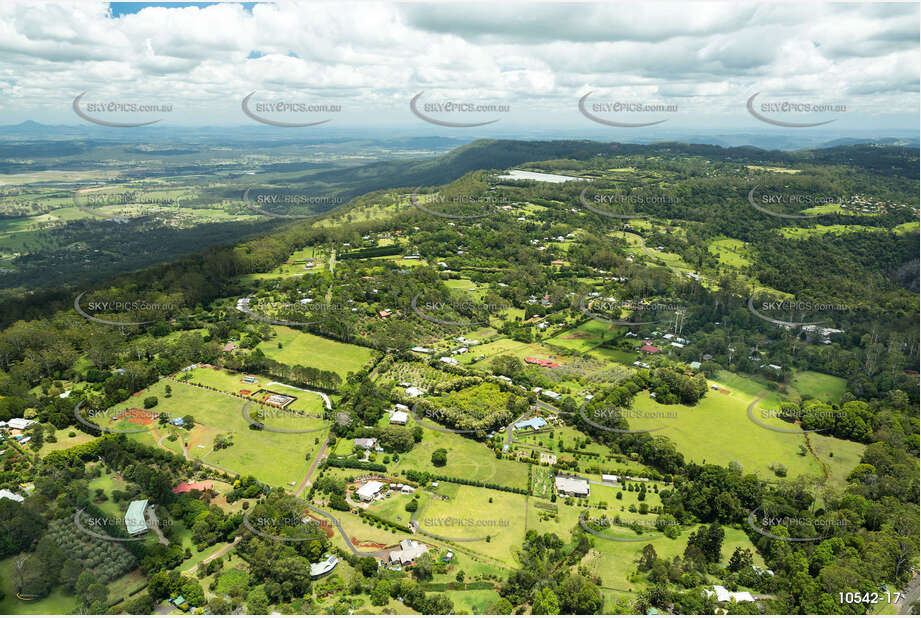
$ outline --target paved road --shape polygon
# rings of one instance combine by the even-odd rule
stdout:
[[[350,538],[343,528],[338,520],[331,514],[312,505],[306,505],[308,509],[328,519],[336,526],[348,548],[354,555],[361,557],[373,557],[380,558],[389,555],[389,550],[379,550],[375,552],[363,552],[358,550],[352,543]]]

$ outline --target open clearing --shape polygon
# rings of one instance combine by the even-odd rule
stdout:
[[[374,353],[370,348],[338,342],[283,326],[272,327],[276,336],[259,344],[258,348],[268,357],[286,364],[309,366],[328,371],[335,371],[344,379],[349,372],[357,371],[371,359]]]

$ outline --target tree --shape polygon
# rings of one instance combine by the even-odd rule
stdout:
[[[378,606],[382,606],[388,604],[390,593],[390,586],[387,581],[387,580],[381,579],[372,590],[370,594],[370,598],[373,605]]]
[[[443,448],[435,450],[432,454],[431,458],[432,464],[438,467],[442,467],[446,465],[447,461],[447,450]]]
[[[638,561],[638,570],[643,571],[647,571],[652,568],[653,565],[658,557],[655,549],[652,544],[648,544],[642,548],[641,556]]]
[[[424,554],[416,559],[413,569],[413,576],[419,581],[428,581],[432,579],[434,568],[434,564],[430,555],[428,554]]]
[[[266,594],[264,585],[259,585],[250,591],[246,598],[247,614],[264,615],[268,614],[269,602],[268,596]]]
[[[145,409],[150,409],[157,406],[158,402],[158,398],[155,396],[144,397],[143,404]]]
[[[739,572],[745,569],[751,568],[753,562],[753,558],[751,550],[741,547],[737,547],[730,558],[728,565],[728,569],[732,572]]]
[[[560,608],[564,613],[577,614],[595,614],[600,613],[603,607],[603,601],[600,591],[596,585],[581,575],[569,574],[564,578],[559,587],[559,596]]]
[[[536,591],[532,605],[532,615],[556,615],[560,613],[560,605],[556,595],[551,588],[547,587]]]

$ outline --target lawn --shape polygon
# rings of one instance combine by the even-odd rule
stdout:
[[[275,392],[296,397],[295,401],[289,404],[285,409],[298,410],[321,416],[325,409],[324,401],[320,395],[282,386],[271,379],[255,375],[256,383],[245,383],[242,378],[252,374],[244,374],[224,369],[214,369],[207,367],[198,367],[186,373],[180,373],[178,378],[188,374],[190,382],[205,385],[232,394],[242,394],[241,391],[249,391],[253,394],[260,389],[265,389]]]
[[[440,432],[424,427],[422,441],[416,444],[411,451],[400,455],[400,462],[388,464],[388,469],[394,473],[410,469],[478,481],[490,482],[523,489],[528,489],[527,465],[504,459],[496,459],[494,452],[484,444],[457,434]],[[437,468],[432,465],[431,458],[432,453],[439,448],[447,449],[447,465]]]
[[[335,371],[344,379],[348,373],[358,371],[372,358],[374,351],[369,348],[338,342],[283,326],[273,326],[274,335],[270,340],[260,343],[258,347],[266,356],[280,362],[291,365],[305,365],[328,371]]]
[[[708,248],[709,252],[717,255],[720,263],[724,265],[739,269],[749,266],[751,264],[745,242],[735,239],[724,238],[712,241]]]
[[[646,542],[628,543],[614,541],[595,537],[594,547],[582,560],[582,565],[586,566],[591,573],[602,578],[602,586],[632,596],[641,588],[645,588],[646,584],[638,585],[646,576],[636,576],[636,562]],[[724,526],[725,535],[721,551],[722,564],[726,563],[737,546],[752,550],[755,565],[764,566],[763,560],[743,530]],[[658,557],[671,561],[672,557],[682,555],[687,545],[688,536],[697,528],[690,526],[683,529],[681,535],[673,540],[663,536],[648,541],[656,550]]]
[[[846,380],[838,377],[811,371],[803,371],[796,374],[792,381],[792,385],[801,396],[808,395],[813,398],[837,404],[846,390],[847,386]]]
[[[186,384],[161,380],[144,391],[130,398],[118,407],[143,407],[144,396],[158,396],[157,412],[166,412],[170,417],[192,415],[197,425],[190,431],[179,429],[179,434],[188,446],[189,456],[231,471],[253,475],[267,483],[278,486],[288,486],[301,480],[308,467],[307,455],[318,450],[317,439],[321,442],[326,430],[300,434],[253,430],[242,415],[244,402],[238,398]],[[300,430],[319,429],[328,425],[327,421],[309,417],[291,416],[270,416],[263,421],[267,426]],[[214,438],[219,434],[233,434],[233,443],[229,448],[213,451]],[[156,443],[155,435],[165,432],[157,427],[156,434],[148,432],[129,435],[147,444]],[[162,446],[178,452],[178,444],[163,440]],[[172,397],[166,398],[164,388],[168,383],[172,389]],[[251,416],[257,409],[256,404],[250,404],[248,411]]]
[[[526,343],[504,338],[492,342],[477,346],[470,352],[456,356],[458,361],[465,364],[475,358],[486,356],[483,360],[473,363],[474,368],[487,368],[492,357],[503,355],[508,355],[516,357],[522,360],[526,357],[530,356],[549,359],[559,362],[565,361],[565,359],[555,354],[548,348],[538,343]]]
[[[22,601],[17,598],[16,575],[15,563],[17,555],[0,561],[0,585],[4,594],[0,602],[0,614],[6,615],[27,614],[71,614],[77,609],[76,597],[66,594],[61,586],[54,589],[49,596],[39,600],[31,601]]]
[[[746,473],[755,473],[766,479],[776,478],[769,466],[777,462],[785,466],[791,479],[803,474],[815,477],[822,476],[822,468],[814,457],[800,454],[805,442],[802,435],[774,432],[759,426],[748,419],[747,408],[761,391],[761,384],[726,372],[721,372],[719,381],[707,381],[730,391],[729,395],[709,389],[706,395],[696,406],[662,405],[650,398],[647,392],[638,393],[634,401],[634,410],[665,415],[676,413],[676,417],[629,418],[630,429],[662,429],[653,433],[670,438],[687,459],[699,463],[713,463],[725,466],[734,461],[740,463]],[[753,409],[754,416],[762,423],[788,429],[790,425],[773,417],[762,418],[761,409],[779,409],[779,400],[775,394],[767,393]]]
[[[457,539],[485,539],[473,541],[456,541],[465,547],[493,558],[510,566],[514,565],[516,552],[520,550],[526,529],[526,496],[478,487],[440,483],[438,492],[450,497],[446,500],[425,495],[421,501],[416,521],[423,530],[439,536]]]

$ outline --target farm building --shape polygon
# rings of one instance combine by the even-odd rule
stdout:
[[[588,480],[580,477],[559,475],[555,477],[555,485],[557,493],[561,495],[580,497],[589,497],[590,489]]]

